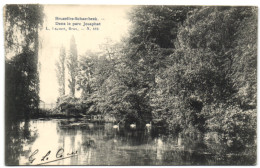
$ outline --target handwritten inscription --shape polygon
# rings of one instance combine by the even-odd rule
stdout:
[[[39,156],[39,150],[37,149],[34,151],[32,153],[29,157],[29,159],[28,157],[29,163],[33,164],[36,160],[38,160],[38,164],[43,164],[53,162],[64,159],[70,158],[74,156],[77,156],[78,154],[78,152],[77,151],[73,151],[69,153],[65,154],[65,152],[63,148],[61,148],[54,152],[57,152],[53,154],[56,154],[55,155],[52,160],[49,160],[49,159],[53,153],[51,150],[50,150],[43,155],[44,156]]]
[[[35,159],[34,157],[39,151],[37,148],[32,154],[31,156],[30,154],[29,161],[31,163],[33,163]]]

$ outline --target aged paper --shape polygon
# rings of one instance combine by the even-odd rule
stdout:
[[[5,165],[119,165],[123,166],[142,165],[162,166],[169,165],[256,165],[256,102],[257,32],[258,8],[254,6],[188,6],[154,5],[68,5],[13,4],[4,6],[5,63]]]

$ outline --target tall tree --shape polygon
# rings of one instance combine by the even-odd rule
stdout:
[[[39,5],[7,5],[5,8],[5,42],[6,64],[6,109],[7,117],[14,117],[18,115],[21,115],[25,117],[29,115],[30,112],[34,112],[37,110],[39,102],[39,86],[38,63],[38,51],[39,47],[38,32],[42,25],[43,19],[43,6]]]
[[[17,153],[22,150],[20,144],[26,141],[31,141],[30,137],[28,133],[29,129],[29,125],[25,123],[24,129],[15,121],[30,117],[30,114],[37,112],[39,101],[39,85],[38,62],[38,51],[39,47],[38,32],[42,25],[43,19],[43,6],[39,5],[6,5],[4,9],[5,22],[5,52],[6,56],[5,65],[5,117],[5,127],[6,135],[5,137],[6,165],[18,165],[19,161],[13,153]],[[21,134],[22,131],[24,136],[25,137],[17,139],[17,134]]]
[[[257,26],[256,8],[248,7],[204,7],[193,11],[179,28],[177,36],[175,52],[170,57],[172,64],[162,73],[158,77],[157,90],[161,96],[154,96],[155,111],[165,115],[169,119],[168,123],[173,125],[172,127],[179,129],[179,124],[184,129],[194,126],[200,130],[204,127],[205,118],[203,119],[204,114],[207,119],[208,128],[229,133],[235,130],[223,128],[227,128],[230,120],[222,120],[228,117],[235,113],[243,124],[246,118],[254,119],[250,115],[242,116],[249,112],[242,111],[255,108],[256,104],[256,48],[256,38]],[[244,128],[237,124],[237,120],[231,123],[242,131]],[[242,109],[236,108],[238,104]],[[220,121],[225,124],[219,125]]]
[[[69,76],[69,83],[70,95],[74,97],[75,95],[76,78],[77,72],[78,61],[77,56],[78,58],[77,53],[77,47],[74,36],[72,36],[70,42],[70,52],[68,56],[67,64]]]
[[[24,49],[28,49],[33,50],[37,53],[38,49],[38,31],[41,26],[42,26],[44,13],[43,15],[43,6],[39,5],[8,5],[4,8],[5,10],[5,47],[6,55],[9,54],[17,54],[21,53]]]
[[[57,66],[56,73],[57,77],[59,86],[59,91],[60,97],[64,96],[65,94],[65,64],[66,52],[64,47],[63,45],[60,49],[60,52],[59,59],[56,63],[56,68]]]

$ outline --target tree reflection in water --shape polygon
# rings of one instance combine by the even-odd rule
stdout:
[[[6,122],[6,126],[5,145],[6,143],[5,150],[5,155],[6,165],[19,165],[20,158],[23,157],[29,157],[30,149],[31,148],[27,148],[28,145],[33,143],[36,140],[38,136],[37,129],[32,127],[31,128],[31,124],[28,119],[23,121],[13,121]]]
[[[74,151],[78,152],[77,156],[47,164],[45,165],[237,165],[254,164],[255,158],[251,158],[256,155],[252,149],[248,148],[246,150],[235,153],[228,147],[217,140],[205,141],[205,135],[200,135],[193,137],[183,135],[167,135],[157,132],[141,130],[131,130],[121,127],[118,129],[113,129],[113,123],[91,123],[79,120],[72,121],[59,119],[59,120],[40,121],[36,120],[18,122],[11,127],[7,137],[8,141],[7,150],[8,161],[9,165],[24,165],[29,164],[28,159],[29,155],[37,148],[43,152],[50,150],[54,151],[61,148],[65,150],[64,154]],[[46,142],[47,139],[52,142]]]

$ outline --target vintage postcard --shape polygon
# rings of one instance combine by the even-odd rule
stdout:
[[[257,111],[257,34],[258,6],[203,6],[141,5],[132,6],[122,5],[52,5],[30,4],[11,4],[4,7],[5,77],[5,165],[118,165],[122,166],[211,165],[255,165],[257,154],[256,127]]]

